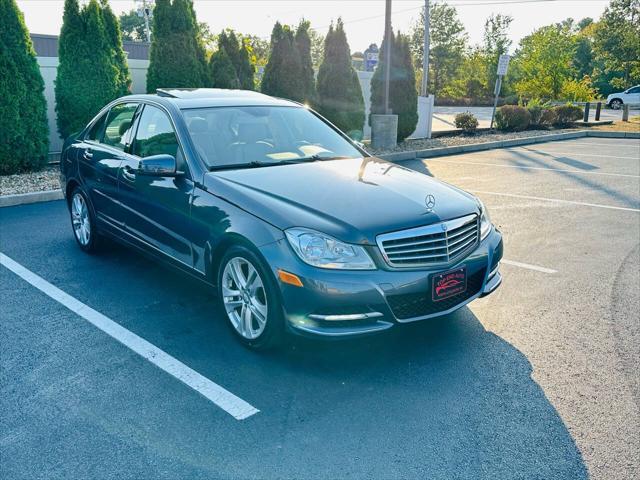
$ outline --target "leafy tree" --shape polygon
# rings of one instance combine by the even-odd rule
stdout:
[[[310,39],[310,47],[311,53],[312,63],[314,67],[318,67],[322,62],[324,54],[324,49],[325,37],[313,29],[309,29],[308,31]]]
[[[120,28],[121,28],[123,40],[132,41],[146,41],[145,23],[144,18],[139,16],[137,11],[132,9],[128,12],[124,12],[119,15]]]
[[[515,88],[519,95],[528,98],[542,98],[561,101],[564,84],[574,80],[575,71],[572,66],[572,62],[576,48],[575,42],[568,28],[555,25],[549,25],[536,30],[530,35],[521,40],[517,60],[520,78],[516,81]]]
[[[218,50],[212,54],[209,64],[213,88],[236,89],[240,87],[240,85],[236,71],[236,70],[226,49],[224,46],[219,46]]]
[[[271,37],[269,60],[265,67],[261,85],[262,92],[269,95],[286,98],[300,102],[304,101],[304,88],[302,80],[302,64],[295,44],[294,33],[288,25],[283,26],[278,21],[274,26]]]
[[[77,0],[66,0],[63,18],[63,23],[59,40],[59,63],[55,85],[57,120],[59,133],[64,138],[82,129],[86,124],[103,106],[119,96],[122,88],[122,76],[114,60],[114,50],[105,26],[102,9],[96,0],[91,0],[81,11]]]
[[[612,0],[595,28],[594,39],[594,49],[597,61],[602,65],[602,74],[609,77],[610,90],[627,88],[640,82],[640,57],[638,53],[640,46],[640,0]],[[611,93],[608,91],[600,93]]]
[[[44,85],[35,56],[31,40],[22,15],[14,0],[0,0],[0,17],[4,26],[0,31],[0,70],[4,79],[0,83],[0,160],[0,175],[15,173],[20,171],[41,168],[46,163],[48,148],[48,127],[46,115],[46,103],[43,92]]]
[[[254,35],[243,35],[243,42],[249,53],[252,64],[261,66],[265,66],[268,61],[270,53],[270,42]]]
[[[310,103],[314,103],[316,94],[315,77],[312,61],[311,50],[311,41],[309,33],[310,25],[309,21],[302,20],[298,26],[294,38],[296,48],[300,59],[301,69],[302,92],[304,101]]]
[[[250,47],[244,42],[242,38],[237,36],[233,30],[222,31],[218,38],[218,49],[224,49],[232,64],[237,80],[237,86],[233,88],[239,88],[247,90],[254,90],[254,84],[255,67],[251,60]]]
[[[463,63],[467,40],[467,36],[464,26],[458,17],[455,7],[442,3],[430,3],[430,54],[429,91],[436,95],[447,95],[447,87],[451,85],[455,79],[459,78],[459,71]],[[425,13],[423,7],[419,20],[414,24],[410,37],[410,44],[416,66],[422,69],[423,55],[423,43],[425,19]]]
[[[399,33],[391,36],[391,64],[389,94],[389,105],[392,113],[398,115],[398,127],[397,140],[401,142],[415,131],[418,119],[416,83],[414,66],[411,58],[410,41],[408,37]],[[379,63],[371,80],[371,113],[384,113],[384,99],[386,67],[385,54],[386,38],[381,45]]]
[[[111,9],[107,0],[100,0],[102,12],[103,22],[105,26],[108,41],[110,45],[112,53],[112,61],[118,71],[118,81],[117,92],[118,96],[122,96],[130,93],[130,89],[132,81],[130,76],[127,62],[122,43],[122,37],[118,20]]]
[[[204,48],[195,14],[191,0],[156,0],[153,19],[152,38],[150,53],[150,63],[147,75],[147,92],[154,92],[158,88],[193,88],[202,87],[210,83],[207,72]]]
[[[331,25],[325,39],[323,50],[323,59],[319,69],[317,83],[317,102],[316,106],[319,112],[339,128],[354,138],[361,138],[365,117],[364,101],[360,84],[356,73],[351,64],[350,51],[343,25],[342,19],[338,19],[336,26]]]
[[[485,22],[483,41],[483,52],[486,57],[486,72],[487,83],[485,93],[488,97],[492,95],[497,76],[497,67],[500,56],[508,53],[510,47],[512,42],[509,38],[508,33],[509,27],[513,20],[512,16],[499,14],[495,15],[493,13]]]

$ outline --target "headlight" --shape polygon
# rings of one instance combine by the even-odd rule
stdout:
[[[490,217],[488,211],[482,202],[478,198],[477,200],[480,211],[481,216],[480,221],[480,231],[481,241],[488,236],[491,230],[492,225]]]
[[[344,243],[328,235],[313,230],[302,228],[292,228],[285,231],[287,239],[298,256],[306,263],[313,266],[330,269],[367,270],[375,269],[375,265],[363,247],[361,246]]]

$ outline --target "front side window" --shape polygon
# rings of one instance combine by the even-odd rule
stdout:
[[[120,150],[124,150],[126,145],[130,142],[131,128],[134,115],[139,104],[133,103],[126,103],[113,106],[108,115],[102,143],[116,148]]]
[[[107,114],[104,114],[96,121],[89,131],[87,135],[86,139],[91,141],[100,142],[102,139],[103,128]]]
[[[143,158],[154,155],[167,154],[177,157],[178,151],[178,141],[174,130],[170,120],[166,113],[160,109],[150,105],[146,105],[141,115],[133,148],[133,154]]]
[[[341,158],[354,158],[363,156],[353,145],[318,117],[304,107],[260,106],[249,106],[245,107],[214,107],[182,110],[190,134],[200,156],[210,168],[232,168],[236,166],[288,163],[318,159]]]
[[[630,89],[629,89],[627,93],[633,94],[638,93],[640,93],[640,86],[636,86],[638,87],[634,87]]]

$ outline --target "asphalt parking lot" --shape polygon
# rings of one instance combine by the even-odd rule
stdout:
[[[404,326],[375,337],[332,343],[295,338],[285,350],[264,355],[249,352],[235,342],[207,288],[118,245],[95,257],[84,254],[76,247],[63,201],[0,209],[0,253],[75,300],[75,313],[24,279],[5,266],[0,267],[0,478],[371,478],[628,479],[640,477],[640,319],[640,141],[588,138],[446,157],[404,164],[473,192],[484,201],[505,239],[504,283],[498,291],[443,319]],[[96,311],[255,408],[255,412],[240,421],[209,398],[136,353],[87,321]]]

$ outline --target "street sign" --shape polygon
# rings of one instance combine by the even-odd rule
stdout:
[[[506,75],[509,63],[511,57],[508,55],[500,55],[499,60],[497,68],[497,74],[498,76],[502,76]]]

